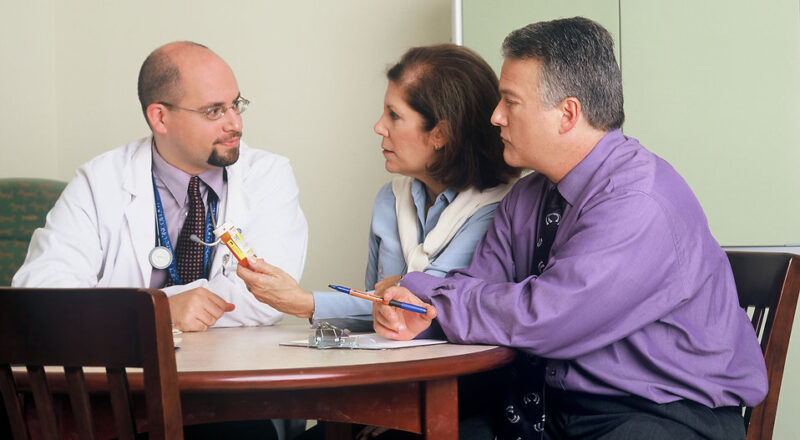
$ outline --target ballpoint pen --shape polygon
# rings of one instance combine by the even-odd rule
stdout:
[[[329,285],[330,288],[350,295],[375,302],[383,302],[383,298],[379,296],[355,289],[337,285]],[[423,307],[408,303],[394,300],[390,300],[389,305],[413,312],[423,314],[427,314],[427,309]]]

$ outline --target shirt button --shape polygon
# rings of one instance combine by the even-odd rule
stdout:
[[[555,376],[556,374],[556,370],[552,368],[548,368],[548,374],[551,376]]]

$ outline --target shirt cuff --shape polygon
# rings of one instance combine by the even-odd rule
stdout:
[[[408,290],[423,301],[430,304],[431,293],[442,281],[444,279],[426,274],[422,272],[412,272],[405,274],[400,285]]]
[[[402,279],[400,285],[407,289],[424,302],[431,304],[431,292],[442,283],[442,278],[430,275],[420,272],[412,272],[405,275]],[[447,339],[437,319],[434,319],[429,327],[414,338],[416,339]]]
[[[429,327],[425,330],[416,336],[414,339],[433,339],[446,340],[447,338],[438,321],[438,319],[434,319]]]

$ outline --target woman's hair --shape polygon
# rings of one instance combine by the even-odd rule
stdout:
[[[482,190],[504,183],[519,175],[519,169],[507,165],[503,158],[504,146],[501,139],[499,127],[493,126],[490,121],[494,109],[500,99],[497,77],[491,68],[479,55],[464,47],[448,44],[411,48],[402,57],[400,61],[388,70],[386,77],[400,88],[408,105],[423,117],[423,130],[429,132],[441,122],[449,141],[438,151],[428,169],[431,176],[439,182],[460,191],[472,187]]]

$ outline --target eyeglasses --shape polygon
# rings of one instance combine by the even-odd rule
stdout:
[[[247,108],[250,103],[250,101],[242,97],[238,97],[230,106],[220,105],[213,106],[200,110],[186,108],[164,102],[159,102],[159,103],[168,107],[202,114],[209,120],[218,120],[224,116],[228,109],[232,109],[237,114],[243,113]]]

